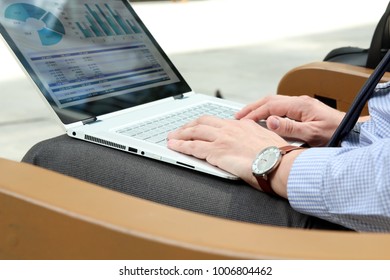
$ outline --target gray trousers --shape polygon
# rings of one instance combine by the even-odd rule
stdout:
[[[58,137],[40,142],[30,149],[22,161],[30,163],[120,192],[159,203],[201,213],[224,218],[254,223],[288,227],[331,229],[346,229],[340,226],[309,216],[299,213],[292,209],[287,200],[271,196],[254,189],[242,181],[232,181],[223,179],[164,163],[78,140],[63,135]]]

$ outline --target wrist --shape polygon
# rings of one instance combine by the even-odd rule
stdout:
[[[295,160],[302,152],[306,150],[307,149],[301,149],[297,150],[294,150],[283,156],[281,161],[277,168],[270,175],[269,181],[271,187],[275,193],[282,197],[287,198],[287,184],[289,175],[292,167]]]
[[[252,176],[255,180],[254,185],[252,181],[251,185],[267,193],[274,195],[279,195],[287,198],[287,190],[283,191],[283,186],[287,186],[287,178],[293,162],[294,156],[288,156],[288,154],[294,151],[302,149],[302,147],[288,145],[279,148],[275,146],[271,146],[264,149],[259,152],[252,164]]]

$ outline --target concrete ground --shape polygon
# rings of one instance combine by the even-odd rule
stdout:
[[[191,86],[195,91],[213,95],[217,89],[221,91],[225,98],[247,103],[269,94],[274,94],[278,82],[286,72],[296,66],[315,61],[321,61],[330,50],[343,46],[351,46],[368,47],[375,27],[386,7],[388,1],[380,0],[375,1],[376,6],[370,7],[367,2],[358,2],[350,0],[337,1],[333,0],[323,1],[299,0],[295,1],[283,0],[265,1],[253,0],[190,0],[186,2],[158,1],[150,2],[146,1],[134,3],[133,7]],[[3,43],[0,43],[0,93],[1,99],[0,122],[0,157],[19,161],[32,145],[42,140],[65,133],[64,132],[22,71]]]

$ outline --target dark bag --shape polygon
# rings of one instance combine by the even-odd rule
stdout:
[[[329,52],[324,59],[324,61],[336,62],[341,63],[364,67],[374,69],[385,55],[390,46],[390,3],[389,3],[385,12],[382,16],[374,32],[372,40],[369,49],[365,49],[357,47],[343,47],[335,49]]]

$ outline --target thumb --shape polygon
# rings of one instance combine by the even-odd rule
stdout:
[[[267,118],[267,128],[282,137],[287,137],[299,139],[304,139],[303,131],[302,127],[302,123],[286,118],[282,118],[277,116],[271,116]]]

